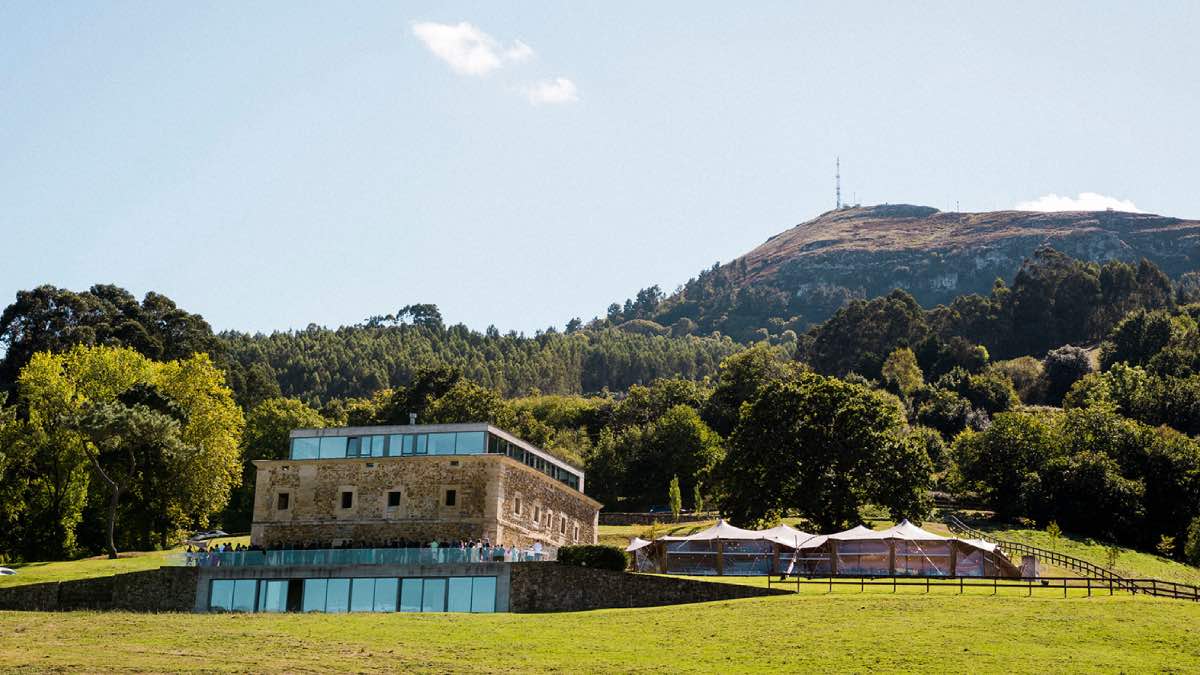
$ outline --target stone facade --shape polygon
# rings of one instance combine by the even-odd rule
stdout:
[[[599,502],[505,455],[487,454],[303,460],[258,460],[251,543],[268,546],[309,543],[324,546],[346,543],[382,543],[394,541],[465,540],[486,538],[494,543],[527,547],[538,541],[550,549],[569,544],[596,542]]]

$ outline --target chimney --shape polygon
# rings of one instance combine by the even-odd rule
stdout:
[[[416,425],[417,415],[416,413],[409,413],[409,425]]]

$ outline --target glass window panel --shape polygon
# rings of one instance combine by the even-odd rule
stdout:
[[[298,438],[292,439],[291,456],[292,459],[315,459],[319,457],[319,445],[320,439],[315,437],[309,438]]]
[[[450,454],[454,454],[456,433],[433,433],[428,435],[428,454],[445,455]]]
[[[371,436],[371,457],[383,457],[385,454],[386,436]]]
[[[472,594],[471,611],[476,612],[495,612],[496,577],[474,577],[472,580]]]
[[[424,587],[422,597],[422,611],[427,612],[445,612],[446,579],[442,578],[439,579],[427,578],[424,581]]]
[[[387,456],[399,456],[401,453],[403,445],[403,436],[399,435],[391,435],[388,441]]]
[[[288,580],[270,580],[264,581],[259,585],[263,590],[260,596],[260,602],[259,611],[266,612],[285,612],[287,609]]]
[[[480,454],[484,453],[485,436],[484,432],[461,432],[457,434],[456,447],[455,454]]]
[[[351,592],[350,611],[355,612],[368,612],[373,611],[374,596],[375,590],[375,579],[371,578],[355,578],[351,580]]]
[[[448,588],[448,594],[446,610],[450,612],[470,612],[472,600],[472,581],[471,577],[455,577],[449,579]]]
[[[328,585],[326,599],[326,611],[331,613],[348,611],[349,605],[349,601],[350,579],[342,578],[328,579]]]
[[[375,586],[373,602],[373,611],[378,612],[395,612],[399,580],[394,578],[381,578],[375,580]]]
[[[343,458],[346,456],[347,442],[347,438],[343,437],[330,436],[320,438],[320,453],[319,458],[323,459],[332,458]]]
[[[350,457],[359,456],[361,453],[361,449],[362,439],[358,437],[352,437],[347,439],[347,445],[346,456]]]
[[[421,605],[423,585],[423,580],[419,578],[407,578],[402,580],[400,602],[400,611],[405,612],[417,612],[421,611]]]
[[[414,454],[427,454],[427,434],[415,435],[414,439],[415,445]]]
[[[230,580],[212,580],[210,587],[210,609],[214,609],[231,610],[233,605],[234,581]]]
[[[305,579],[304,582],[302,608],[303,612],[321,612],[325,611],[326,604],[327,584],[327,579]]]
[[[255,608],[255,602],[257,590],[257,581],[253,579],[245,579],[235,581],[232,603],[232,610],[240,612],[253,612]]]

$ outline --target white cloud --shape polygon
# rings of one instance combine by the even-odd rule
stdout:
[[[431,22],[417,22],[412,25],[413,34],[435,55],[447,63],[455,72],[466,75],[483,76],[503,66],[505,62],[525,62],[534,55],[532,48],[518,40],[508,47],[504,47],[494,38],[477,27],[467,22],[455,24],[443,24]]]
[[[577,87],[571,80],[564,77],[558,77],[551,80],[541,81],[526,87],[524,91],[530,102],[535,105],[548,104],[564,104],[578,101]]]
[[[1054,212],[1063,211],[1101,211],[1109,209],[1116,211],[1139,213],[1143,212],[1131,201],[1120,199],[1091,192],[1082,192],[1077,197],[1061,196],[1053,193],[1045,195],[1031,201],[1020,202],[1013,209],[1023,211]]]

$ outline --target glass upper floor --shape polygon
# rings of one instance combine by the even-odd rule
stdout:
[[[348,429],[297,430],[292,432],[289,459],[297,460],[453,455],[503,454],[527,465],[577,490],[582,490],[583,472],[573,468],[541,451],[515,440],[484,425],[440,425],[444,427],[474,427],[466,430],[439,430],[438,424],[424,427],[364,427]]]

